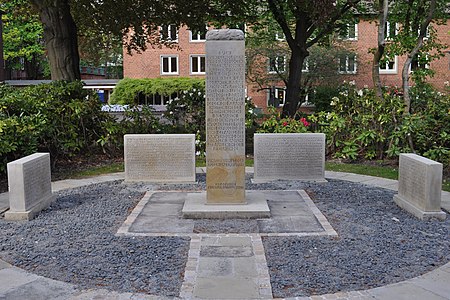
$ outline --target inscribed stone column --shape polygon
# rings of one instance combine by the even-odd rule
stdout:
[[[207,192],[207,204],[245,204],[245,77],[245,50],[244,35],[242,31],[233,29],[210,30],[206,36],[206,157],[207,172],[206,176]]]

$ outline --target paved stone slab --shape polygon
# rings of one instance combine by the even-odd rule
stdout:
[[[173,218],[168,217],[166,218],[154,216],[147,216],[144,214],[137,217],[137,218],[130,227],[129,230],[130,233],[180,233],[193,233],[194,224],[193,220]]]
[[[450,298],[450,276],[448,272],[442,271],[438,269],[429,273],[414,279],[410,280],[411,283],[420,287],[426,290],[431,291],[436,294],[440,296]]]
[[[448,300],[447,296],[445,298],[406,281],[396,284],[369,290],[368,294],[376,299],[391,300],[408,300],[415,299],[438,300]]]
[[[231,276],[233,273],[233,264],[231,258],[221,257],[220,258],[216,257],[200,257],[199,260],[198,271],[197,276],[200,277],[205,277],[205,278],[213,276]]]
[[[314,215],[306,215],[302,216],[293,216],[281,217],[263,220],[258,220],[259,229],[261,233],[276,233],[280,232],[287,233],[315,232],[323,232],[325,231]]]
[[[202,246],[200,252],[200,256],[205,257],[249,257],[254,255],[252,249],[252,247],[244,246],[245,247],[239,246]]]
[[[6,293],[28,283],[38,280],[39,276],[29,273],[17,268],[6,268],[0,270],[0,278],[6,279],[8,280],[0,280],[0,291]]]
[[[259,291],[259,286],[256,279],[252,278],[240,278],[218,277],[207,278],[198,278],[194,290],[194,296],[198,298],[207,299],[256,299],[260,298]]]
[[[49,279],[42,277],[25,284],[21,285],[18,287],[5,293],[0,293],[0,299],[17,300],[29,299],[38,300],[46,300],[50,299],[59,300],[64,300],[69,298],[71,293],[75,292],[74,286],[70,284],[59,281]]]
[[[224,237],[218,236],[220,237],[203,237],[201,241],[202,245],[205,246],[226,246],[245,247],[250,247],[252,246],[252,242],[250,238],[245,236],[240,236]]]

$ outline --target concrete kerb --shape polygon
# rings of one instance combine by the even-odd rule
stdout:
[[[74,285],[32,274],[0,260],[0,298],[7,298],[11,296],[34,296],[38,293],[45,298],[50,299],[111,299],[111,297],[115,299],[170,299],[168,298],[143,294],[119,293],[101,289],[95,290],[77,290]],[[308,297],[297,297],[288,299],[390,299],[394,296],[397,300],[400,294],[405,299],[412,299],[419,295],[423,296],[427,299],[450,299],[450,289],[445,283],[450,282],[450,262],[443,266],[421,276],[397,283],[368,290],[345,292]],[[325,176],[326,178],[343,180],[360,183],[396,191],[398,187],[397,181],[369,176],[346,173],[326,171]],[[125,179],[123,172],[89,178],[65,180],[53,182],[52,187],[53,192],[97,183]],[[450,212],[450,193],[443,191],[441,207]],[[0,195],[0,208],[3,200],[9,200],[6,192]],[[205,173],[205,168],[197,168],[196,173]],[[246,166],[246,173],[253,173],[253,168]],[[180,294],[181,297],[189,295]]]

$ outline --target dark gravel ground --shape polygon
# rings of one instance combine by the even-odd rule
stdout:
[[[39,275],[76,284],[83,288],[105,288],[123,292],[137,292],[177,297],[182,283],[189,245],[189,238],[165,237],[115,237],[114,234],[143,195],[142,189],[146,186],[129,186],[116,182],[88,186],[60,192],[56,202],[31,222],[8,222],[0,220],[0,257],[12,264]]]
[[[339,238],[317,237],[263,237],[274,297],[287,297],[320,294],[370,288],[400,281],[420,275],[450,261],[450,220],[422,222],[399,209],[392,201],[393,191],[342,181],[332,180],[324,184],[280,181],[267,184],[252,184],[248,176],[246,185],[247,189],[264,189],[283,190],[306,189],[310,196],[338,233]],[[83,288],[103,287],[121,292],[140,292],[168,296],[177,296],[182,282],[189,244],[189,238],[173,237],[115,237],[114,234],[143,195],[144,191],[152,189],[175,190],[203,190],[205,186],[205,175],[197,175],[198,184],[153,186],[142,184],[123,184],[119,182],[106,183],[60,192],[56,203],[30,222],[7,222],[0,219],[0,257],[13,264],[40,275],[77,284]],[[233,228],[245,228],[240,220],[205,220],[197,225],[200,232],[213,227],[216,232],[226,232]]]

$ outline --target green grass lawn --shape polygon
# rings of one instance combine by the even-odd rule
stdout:
[[[353,163],[346,163],[326,162],[326,170],[328,171],[345,172],[379,177],[398,180],[398,168],[387,166],[370,165]],[[105,166],[95,167],[85,170],[69,174],[69,178],[77,178],[95,176],[99,175],[124,171],[123,163],[115,163]],[[445,178],[443,181],[443,190],[450,192],[450,178]],[[196,167],[205,167],[206,165],[205,159],[196,159]],[[253,159],[246,159],[246,167],[253,167]]]

